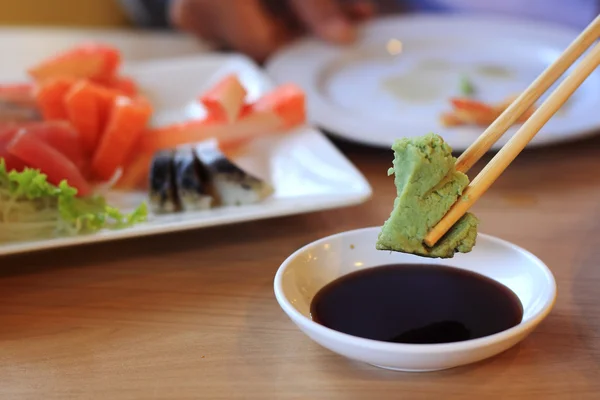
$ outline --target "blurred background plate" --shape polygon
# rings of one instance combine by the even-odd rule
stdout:
[[[551,24],[503,18],[450,15],[417,15],[383,17],[362,26],[357,44],[345,47],[333,46],[312,38],[302,39],[274,55],[267,63],[267,72],[278,82],[293,81],[305,88],[309,101],[309,118],[313,123],[342,138],[368,145],[389,148],[396,138],[421,135],[430,132],[439,133],[457,152],[466,149],[485,127],[443,128],[439,122],[440,113],[450,110],[449,97],[461,95],[461,81],[467,78],[475,89],[475,98],[498,104],[511,95],[520,93],[566,48],[579,32]],[[600,125],[600,71],[595,71],[575,93],[565,107],[559,111],[530,143],[531,147],[572,140],[598,132]],[[516,130],[514,126],[493,148],[498,150]]]

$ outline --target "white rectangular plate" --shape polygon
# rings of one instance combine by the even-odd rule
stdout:
[[[253,143],[243,155],[234,160],[241,167],[271,183],[275,190],[273,196],[258,204],[248,206],[216,208],[212,210],[149,216],[149,221],[131,228],[113,231],[104,231],[94,234],[35,241],[7,243],[0,245],[0,255],[77,245],[87,243],[137,237],[147,235],[229,224],[340,207],[361,203],[370,197],[372,188],[356,168],[318,131],[310,127],[304,127],[286,134],[262,139]],[[212,83],[227,73],[236,72],[246,87],[252,101],[273,87],[272,83],[256,64],[245,57],[237,55],[203,54],[172,59],[144,61],[124,65],[124,72],[136,80],[155,106],[154,124],[158,125],[185,120],[205,112],[193,100]],[[110,203],[125,210],[132,209],[147,198],[146,192],[122,192],[113,191],[106,196]]]

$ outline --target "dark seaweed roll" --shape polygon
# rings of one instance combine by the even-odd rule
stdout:
[[[217,202],[222,205],[231,206],[243,205],[256,203],[261,201],[273,193],[273,188],[265,181],[246,172],[237,166],[224,155],[219,149],[216,141],[208,141],[196,145],[194,149],[198,159],[204,168],[211,186],[211,192],[214,193]]]
[[[180,211],[181,207],[180,202],[177,196],[177,192],[175,183],[174,164],[174,151],[170,150],[156,152],[151,164],[149,176],[149,191],[150,205],[154,213],[166,213]]]
[[[174,163],[175,181],[179,199],[184,210],[203,210],[208,209],[212,206],[213,199],[207,191],[208,182],[204,181],[204,177],[197,159],[191,148],[181,148],[176,151],[174,159]]]

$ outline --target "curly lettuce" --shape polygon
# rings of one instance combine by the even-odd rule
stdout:
[[[123,213],[116,208],[108,205],[103,197],[97,196],[82,198],[77,197],[77,190],[64,181],[57,186],[48,182],[46,175],[35,169],[27,168],[21,172],[13,171],[7,171],[4,160],[0,158],[0,242],[39,239],[60,236],[67,236],[98,231],[102,229],[119,229],[131,226],[147,220],[147,205],[143,203],[131,213]]]

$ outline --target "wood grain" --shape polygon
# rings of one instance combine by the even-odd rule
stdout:
[[[272,281],[278,266],[292,251],[313,240],[339,231],[382,224],[390,212],[394,193],[393,180],[385,175],[393,157],[390,151],[370,150],[345,144],[340,146],[373,184],[375,196],[362,206],[240,225],[0,259],[0,399],[360,399],[597,399],[600,390],[600,175],[600,139],[522,153],[473,209],[482,221],[481,230],[524,246],[547,262],[557,278],[559,293],[556,307],[544,323],[519,346],[487,361],[438,373],[416,374],[391,372],[348,361],[318,346],[297,330],[280,309],[273,296]],[[474,175],[487,160],[488,156],[473,168]]]

